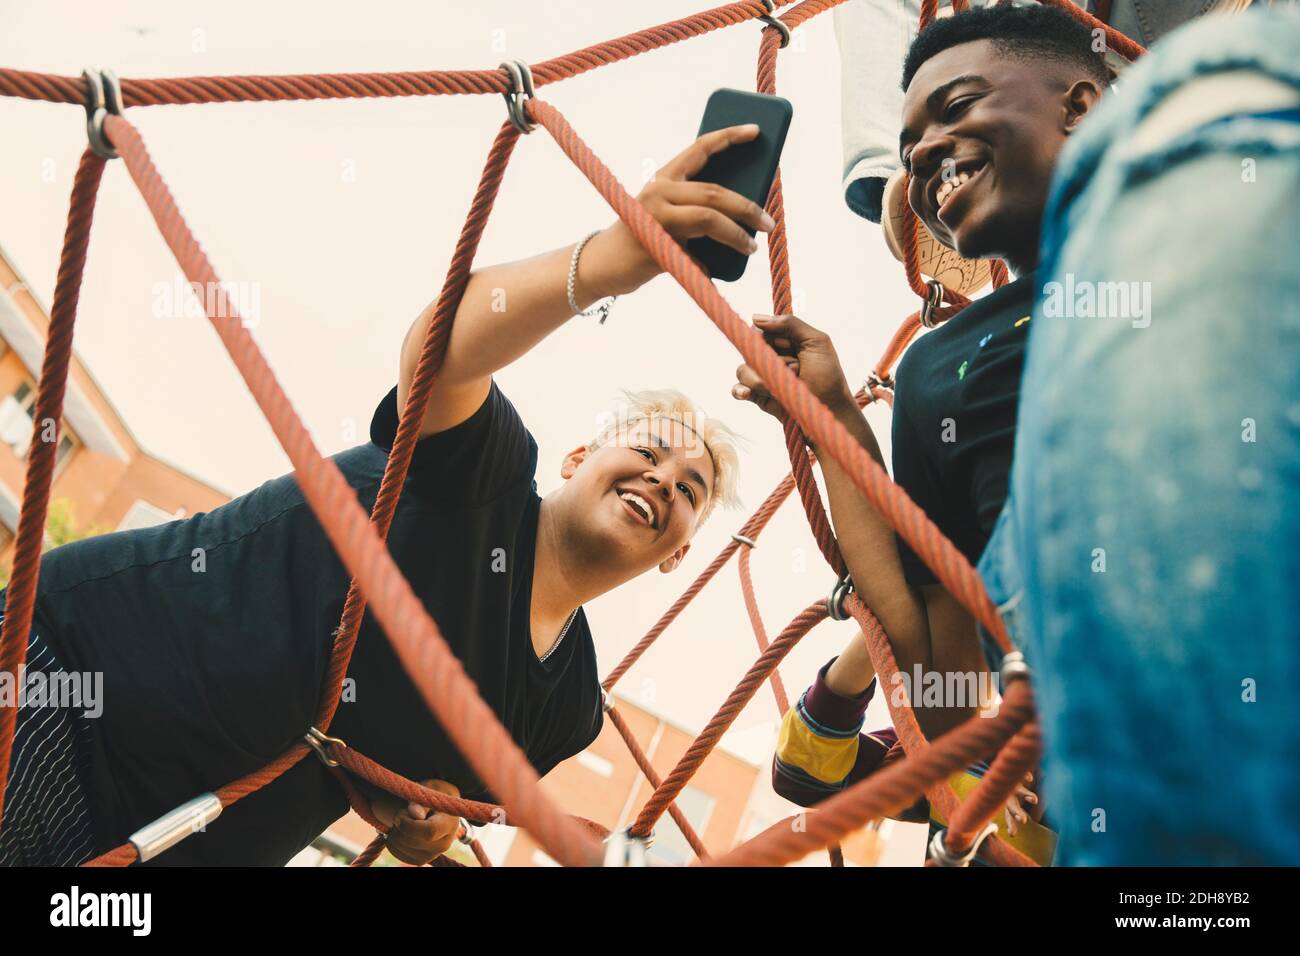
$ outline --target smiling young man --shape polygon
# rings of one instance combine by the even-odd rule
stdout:
[[[1005,502],[1013,448],[1026,336],[1034,304],[1039,229],[1058,153],[1107,89],[1108,70],[1093,49],[1091,32],[1059,9],[998,7],[938,20],[918,36],[903,67],[904,108],[899,157],[913,176],[907,199],[932,234],[967,258],[1002,258],[1016,277],[912,344],[897,369],[892,438],[894,478],[973,564],[979,560]],[[830,456],[819,453],[836,533],[856,590],[890,635],[901,670],[981,676],[986,667],[973,620],[893,531]],[[785,719],[773,769],[775,788],[800,803],[813,803],[880,768],[893,743],[892,733],[858,734],[876,681],[865,643],[860,634],[828,665]],[[855,402],[830,338],[793,316],[756,319],[756,324],[811,389],[883,466],[879,445]],[[954,700],[916,708],[921,727],[933,738],[977,712],[978,700]],[[1008,809],[1008,828],[1023,832],[1016,842],[1044,862],[1051,857],[1051,840],[1018,802]],[[741,366],[734,394],[775,412],[774,400],[752,368]],[[969,772],[954,779],[959,790],[970,785]],[[1021,796],[1039,814],[1036,795]]]
[[[571,449],[558,464],[563,484],[543,500],[536,491],[537,446],[516,410],[491,377],[598,298],[632,292],[661,270],[620,221],[583,241],[525,261],[477,270],[467,283],[388,538],[390,551],[478,689],[541,775],[593,742],[603,723],[602,692],[584,604],[653,568],[670,573],[685,559],[693,533],[717,505],[733,503],[738,457],[729,431],[675,391],[631,392],[629,406],[591,441]],[[156,527],[87,539],[52,551],[43,560],[29,659],[48,669],[103,673],[102,717],[21,708],[0,844],[2,863],[72,864],[117,845],[137,830],[190,799],[262,766],[304,735],[312,723],[350,579],[290,474],[206,513]],[[479,800],[492,798],[427,709],[374,618],[366,613],[331,734],[400,774]],[[319,760],[308,758],[223,812],[218,819],[157,858],[160,864],[283,864],[349,809],[342,790]],[[707,133],[663,168],[638,198],[678,241],[706,235],[748,254],[757,246],[739,223],[767,232],[774,224],[758,206],[734,193],[690,180],[712,154],[757,135],[756,126]],[[374,502],[433,310],[431,305],[411,327],[402,348],[398,382],[375,410],[368,442],[332,458],[367,509]],[[375,794],[377,815],[394,824],[388,846],[405,862],[424,862],[450,845],[457,821]]]

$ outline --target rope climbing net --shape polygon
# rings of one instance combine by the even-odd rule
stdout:
[[[1003,699],[995,717],[974,717],[932,743],[925,738],[904,695],[886,695],[905,758],[819,804],[796,826],[786,819],[714,859],[674,800],[764,682],[771,684],[780,714],[789,707],[776,667],[802,637],[823,619],[854,620],[863,630],[879,680],[891,683],[898,669],[889,640],[871,612],[853,592],[813,474],[809,438],[836,462],[1006,654],[1014,648],[974,568],[725,300],[705,273],[614,177],[554,106],[535,95],[542,86],[728,26],[760,19],[756,89],[775,94],[777,57],[795,28],[844,0],[803,0],[795,5],[743,0],[529,66],[517,61],[497,69],[363,74],[122,79],[93,70],[78,78],[0,68],[0,95],[86,106],[90,142],[75,175],[33,420],[34,431],[0,642],[0,669],[15,675],[24,664],[34,607],[57,442],[42,440],[42,422],[61,420],[80,288],[98,190],[107,159],[120,157],[187,279],[215,292],[205,304],[209,319],[288,456],[300,488],[352,578],[312,727],[269,764],[177,809],[87,865],[126,865],[155,856],[313,752],[330,768],[359,814],[381,832],[353,864],[371,864],[382,848],[384,829],[350,774],[401,798],[468,821],[523,826],[558,863],[574,866],[622,861],[668,812],[702,862],[711,865],[784,865],[823,847],[841,865],[838,841],[876,818],[903,811],[925,793],[948,823],[937,846],[940,862],[965,862],[977,852],[996,865],[1033,865],[1031,860],[987,831],[989,823],[1041,751],[1030,686],[1022,667],[1004,667]],[[769,386],[787,416],[783,423],[792,470],[724,548],[602,683],[607,713],[654,790],[630,827],[611,838],[600,825],[563,813],[543,794],[534,768],[484,701],[384,545],[481,236],[518,138],[540,126],[545,129],[666,272],[670,273]],[[493,93],[505,96],[510,116],[495,136],[428,328],[376,501],[368,516],[335,464],[319,453],[184,219],[125,109],[155,105]],[[668,776],[660,778],[613,701],[611,689],[736,552],[742,591],[761,654]],[[449,797],[395,774],[328,734],[367,603],[433,714],[501,805]],[[796,488],[820,551],[841,582],[829,598],[811,603],[770,641],[758,612],[750,571],[750,549],[777,509]],[[970,301],[920,275],[915,218],[906,211],[903,236],[908,284],[926,303],[904,320],[858,395],[859,404],[892,400],[891,369],[920,328],[948,319]],[[792,312],[788,243],[779,171],[765,208],[777,223],[767,242],[774,313]],[[1130,58],[1144,51],[1126,37],[1064,0],[1045,0],[1105,32],[1111,48]],[[989,771],[964,802],[946,782],[951,774],[996,753]],[[0,708],[0,782],[8,779],[17,709]],[[937,0],[923,0],[921,27],[937,16]],[[490,862],[470,829],[465,835],[481,865]],[[1008,276],[999,262],[992,275],[999,286]]]

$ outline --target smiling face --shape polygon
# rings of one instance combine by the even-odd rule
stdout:
[[[631,577],[653,567],[671,571],[687,553],[689,541],[710,503],[714,480],[714,463],[706,445],[690,427],[672,419],[660,417],[630,422],[594,451],[584,447],[571,452],[561,468],[570,535],[577,540],[587,560],[600,562]]]
[[[1101,95],[1097,85],[1067,64],[1041,59],[1010,58],[1000,54],[992,40],[984,39],[958,44],[935,54],[919,67],[905,93],[900,158],[912,174],[908,195],[909,205],[935,236],[967,258],[1004,257],[1018,274],[1036,266],[1038,235],[1053,168],[1069,132]]]

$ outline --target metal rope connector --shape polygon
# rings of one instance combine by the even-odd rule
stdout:
[[[511,122],[521,133],[528,134],[536,128],[537,124],[528,118],[523,97],[530,99],[534,97],[534,85],[530,67],[522,59],[502,62],[499,67],[505,70],[510,77],[511,87],[509,91],[503,94],[507,104],[508,114]]]
[[[739,543],[747,546],[752,549],[757,546],[756,542],[753,538],[737,533],[732,533],[732,539]]]
[[[132,834],[127,841],[135,847],[140,862],[148,861],[196,832],[200,832],[221,814],[222,808],[219,798],[213,793],[205,793],[176,808]]]
[[[980,833],[973,842],[969,850],[960,855],[955,855],[947,848],[944,839],[947,829],[941,829],[936,832],[929,847],[930,857],[936,866],[947,867],[968,867],[974,859],[985,840],[997,832],[997,824],[990,822]]]
[[[936,328],[938,321],[935,317],[935,313],[941,304],[945,293],[943,285],[937,279],[929,279],[925,281],[929,290],[926,300],[920,311],[920,322],[922,326],[928,329]]]
[[[463,828],[463,832],[459,834],[457,838],[459,842],[467,846],[472,845],[477,835],[477,830],[468,820],[462,817],[459,822]]]
[[[304,735],[304,740],[315,752],[318,757],[326,767],[339,767],[339,761],[329,756],[326,750],[326,746],[335,745],[346,748],[346,743],[338,738],[329,736],[314,726]]]
[[[121,116],[123,109],[120,83],[114,71],[107,69],[86,68],[81,74],[87,85],[87,97],[85,105],[87,117],[87,131],[90,149],[104,159],[118,158],[119,154],[106,137],[103,128],[107,115]]]
[[[869,394],[874,387],[879,387],[892,390],[894,387],[894,382],[892,378],[887,376],[882,378],[874,371],[869,374],[864,385]]]
[[[605,840],[605,853],[603,867],[648,867],[646,853],[653,846],[655,834],[653,830],[646,838],[632,835],[629,828],[611,833]]]
[[[829,617],[836,621],[844,621],[849,619],[850,615],[845,606],[846,597],[853,591],[853,583],[851,577],[846,573],[839,578],[826,600],[826,607]]]
[[[1012,651],[1003,656],[1000,671],[1000,677],[1003,688],[1007,686],[1013,681],[1018,680],[1028,680],[1031,676],[1031,671],[1026,662],[1023,654],[1019,651]]]
[[[894,383],[890,378],[881,379],[874,370],[869,375],[861,387],[866,399],[865,404],[871,404],[878,400],[874,393],[875,388],[881,388],[887,390],[892,391]]]
[[[776,7],[774,0],[762,0],[769,13],[761,15],[758,19],[777,30],[781,36],[780,48],[785,49],[791,41],[791,31],[787,24],[775,17]]]

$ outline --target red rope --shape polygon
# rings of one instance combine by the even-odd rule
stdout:
[[[608,712],[610,719],[624,740],[638,766],[654,790],[658,790],[662,785],[662,779],[639,744],[626,721],[614,706]],[[699,859],[703,860],[708,858],[709,854],[697,832],[676,803],[672,802],[668,806],[668,811]]]
[[[769,641],[757,602],[749,566],[751,550],[747,545],[741,552],[738,562],[738,566],[743,600],[753,628],[760,653],[765,653],[769,646]],[[770,677],[770,683],[773,691],[779,719],[789,710],[788,698],[778,670],[773,670]]]
[[[1024,777],[1041,759],[1041,735],[1037,722],[1032,720],[1023,726],[1001,751],[973,793],[954,810],[949,820],[944,845],[956,856],[961,856],[969,849],[979,834],[1004,806]]]
[[[685,753],[675,768],[651,796],[630,829],[633,835],[647,836],[670,801],[674,800],[762,684],[799,640],[814,626],[828,616],[825,606],[820,603],[811,606],[799,614],[763,653]]]
[[[1146,53],[1146,49],[1107,23],[1088,13],[1069,0],[1038,0],[1042,4],[1060,8],[1085,25],[1093,29],[1102,29],[1105,33],[1107,42],[1111,48],[1130,61],[1135,60]]]
[[[97,195],[105,161],[88,149],[83,153],[74,181],[44,356],[33,413],[33,429],[16,542],[12,574],[6,591],[4,620],[0,628],[0,672],[7,673],[18,687],[19,670],[25,665],[45,536],[46,515],[61,430],[61,420],[79,296]],[[17,705],[0,707],[0,826],[2,821],[18,709]]]
[[[294,465],[296,478],[353,576],[322,696],[319,727],[329,727],[369,593],[377,616],[426,702],[475,769],[558,861],[577,865],[599,860],[600,825],[559,814],[540,793],[535,772],[481,699],[382,545],[477,246],[518,134],[507,123],[493,145],[427,334],[374,510],[368,522],[333,463],[321,458],[224,293],[212,322]],[[752,539],[796,486],[815,537],[832,568],[842,574],[843,565],[812,474],[805,434],[813,437],[1006,651],[1010,642],[973,568],[727,304],[684,252],[618,183],[552,106],[533,98],[526,111],[549,131],[666,271],[670,272],[761,375],[790,416],[785,424],[792,471],[741,530]],[[891,708],[908,757],[825,803],[814,827],[767,831],[718,862],[791,860],[819,846],[832,846],[832,865],[843,864],[833,842],[873,816],[906,808],[925,789],[949,819],[952,845],[969,844],[984,814],[994,813],[1038,747],[1029,688],[1021,681],[1009,690],[997,719],[970,721],[932,745],[923,738],[910,707]],[[500,69],[316,76],[199,77],[122,81],[125,105],[505,92],[508,82]],[[660,781],[619,714],[609,711],[655,791],[632,827],[645,833],[667,809],[702,858],[703,844],[672,801],[763,681],[771,680],[782,713],[789,706],[775,668],[794,643],[826,614],[820,603],[804,611],[768,646],[744,554],[739,562],[743,590],[762,654],[667,779]],[[36,429],[61,413],[80,279],[103,161],[87,151],[75,180],[36,410]],[[33,442],[0,650],[0,666],[13,673],[23,662],[31,620],[56,442]],[[538,86],[767,13],[758,0],[746,0],[603,43],[533,66]],[[105,127],[188,278],[218,290],[215,273],[189,231],[133,126],[111,116]],[[430,791],[344,747],[336,756],[348,770],[408,800],[473,819],[503,821],[503,809]],[[0,94],[81,104],[81,79],[0,69]],[[792,310],[786,227],[779,173],[767,205],[777,224],[769,239],[773,302],[778,313]],[[610,689],[740,546],[733,540],[603,683]],[[958,805],[945,776],[996,747],[1021,728],[967,804]],[[308,752],[299,742],[266,767],[218,790],[223,807],[267,784]],[[888,374],[918,329],[917,312],[901,325],[877,365],[870,398],[890,401]],[[848,603],[864,630],[881,680],[897,670],[887,637],[855,596]],[[770,25],[761,34],[757,87],[774,92],[779,33]],[[922,294],[915,219],[905,215],[903,248],[909,285]],[[0,709],[0,780],[6,780],[16,713]],[[805,0],[781,17],[792,28],[843,0]],[[994,839],[983,852],[994,862],[1024,864],[1024,857]],[[134,848],[126,844],[92,861],[92,865],[120,865],[134,860]],[[360,792],[340,773],[344,789],[363,817],[380,826]],[[1142,48],[1106,26],[1110,44],[1126,56],[1140,55]],[[945,320],[970,301],[949,292],[934,317]],[[1105,25],[1063,0],[1044,0],[1096,28]],[[937,14],[937,0],[922,0],[922,27]],[[356,861],[373,861],[383,843],[377,839]],[[993,263],[995,287],[1009,279],[1003,263]],[[489,865],[480,845],[473,844],[477,859]]]
[[[628,194],[554,107],[538,98],[525,101],[530,117],[544,125],[564,151],[603,196],[664,271],[669,272],[735,346],[801,428],[841,466],[876,509],[933,570],[940,582],[987,630],[1006,653],[1012,649],[1004,626],[972,565],[854,439],[824,404],[817,400],[757,332],[736,314],[708,277],[651,215]]]
[[[593,864],[601,858],[599,846],[555,809],[537,786],[537,774],[490,708],[482,701],[460,663],[401,573],[334,463],[322,457],[276,381],[274,374],[218,283],[216,273],[194,239],[132,124],[119,117],[110,116],[105,127],[187,278],[214,292],[217,307],[209,318],[292,462],[297,482],[346,566],[371,596],[371,605],[417,689],[474,769],[557,861],[570,865]],[[282,772],[285,767],[275,765],[250,777],[247,793],[268,782],[267,777]],[[305,747],[298,744],[276,764],[297,761]],[[224,806],[243,795],[218,792]]]
[[[510,83],[503,69],[339,74],[220,76],[120,80],[125,107],[208,103],[506,93]],[[535,86],[540,87],[601,67],[767,14],[767,8],[758,0],[744,0],[646,29],[532,65]],[[0,95],[81,105],[85,102],[86,88],[82,78],[0,68]],[[819,13],[827,4],[813,3]]]
[[[801,815],[803,826],[795,827],[783,821],[707,865],[716,866],[780,866],[791,863],[856,831],[871,820],[901,812],[914,804],[917,793],[931,787],[1000,746],[1031,716],[1032,706],[1027,690],[1009,694],[996,718],[975,718],[939,738],[922,753],[910,755],[818,804],[816,812]]]

